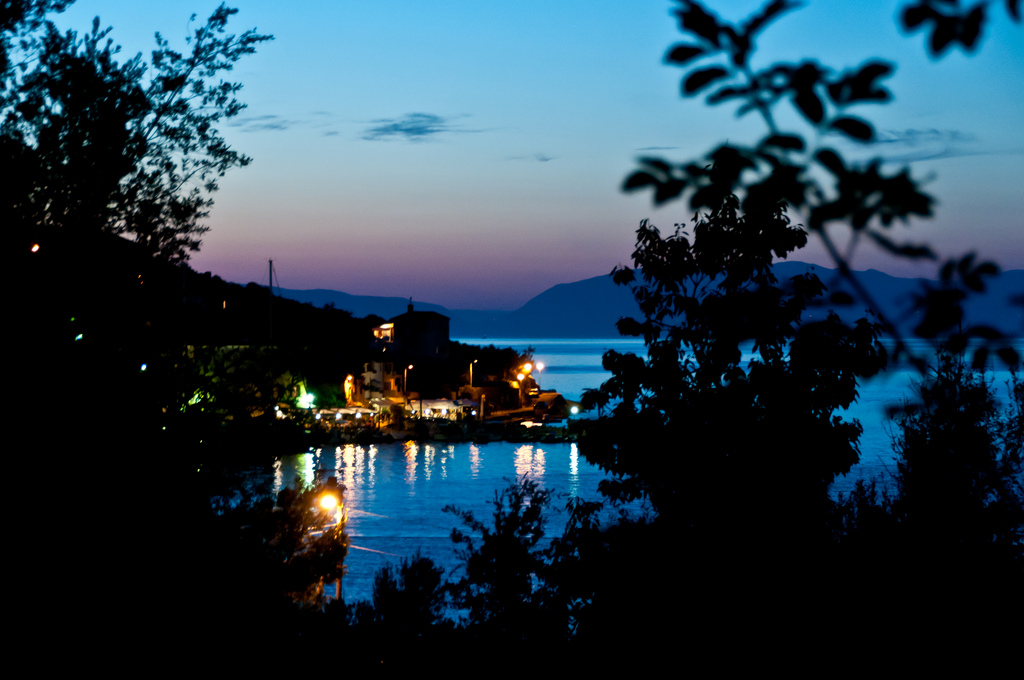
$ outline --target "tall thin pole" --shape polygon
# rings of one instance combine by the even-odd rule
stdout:
[[[273,306],[273,264],[272,259],[269,260],[268,269],[269,291],[270,292],[269,301],[268,322],[269,320],[269,340],[272,344],[273,332],[273,316],[272,312]]]

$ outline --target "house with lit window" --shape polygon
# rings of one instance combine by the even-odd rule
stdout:
[[[440,391],[441,386],[437,378],[439,366],[449,358],[449,318],[434,311],[416,311],[410,301],[406,312],[373,329],[371,348],[377,356],[365,365],[364,382],[368,389],[379,389],[384,397],[407,396],[411,392],[436,396],[448,396],[433,393]]]
[[[440,360],[448,359],[449,353],[449,318],[434,311],[415,311],[411,301],[406,312],[373,329],[374,347],[382,349],[393,357],[395,361]]]

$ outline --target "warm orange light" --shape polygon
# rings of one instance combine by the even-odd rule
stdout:
[[[41,246],[37,243],[33,243],[30,248],[31,252],[35,253],[39,251],[40,247]]]
[[[320,503],[321,507],[326,510],[332,510],[336,508],[338,504],[338,498],[332,494],[326,493],[321,496]]]
[[[533,367],[531,363],[528,363],[524,364],[523,369],[524,373],[530,373]]]
[[[518,373],[517,375],[517,379],[520,381],[524,380],[525,376],[524,373]]]

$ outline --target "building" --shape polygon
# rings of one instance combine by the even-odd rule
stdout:
[[[449,355],[449,318],[434,311],[415,311],[411,301],[406,312],[373,329],[375,348],[379,347],[396,362],[414,362],[418,360],[446,360]]]
[[[383,397],[409,397],[414,392],[417,396],[448,397],[452,395],[442,394],[443,366],[449,357],[449,318],[434,311],[416,311],[410,301],[407,312],[395,317],[373,329],[372,350],[379,352],[374,360],[366,364],[363,376],[368,391],[378,389]]]

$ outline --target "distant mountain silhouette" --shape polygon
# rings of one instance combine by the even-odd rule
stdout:
[[[451,319],[450,329],[452,338],[556,338],[561,337],[598,338],[619,337],[614,323],[623,316],[639,317],[639,310],[628,288],[615,285],[608,275],[553,286],[514,311],[484,310],[450,310],[442,306],[413,300],[415,310],[440,312]],[[1024,270],[1010,270],[991,281],[986,294],[974,297],[965,314],[965,324],[985,324],[1017,337],[1024,336],[1024,305],[1012,301],[1024,297]],[[857,273],[860,281],[905,335],[910,335],[919,318],[912,310],[915,295],[921,292],[923,279],[894,277],[874,269]],[[359,317],[375,315],[388,319],[406,312],[409,302],[408,298],[360,296],[325,289],[307,290],[276,289],[280,296],[321,307],[328,302]],[[780,262],[775,265],[776,276],[783,281],[812,269],[832,292],[847,291],[836,270],[800,262]],[[853,321],[864,316],[864,305],[856,304],[845,307],[824,306],[808,310],[807,319],[822,318],[833,308],[844,320]]]

